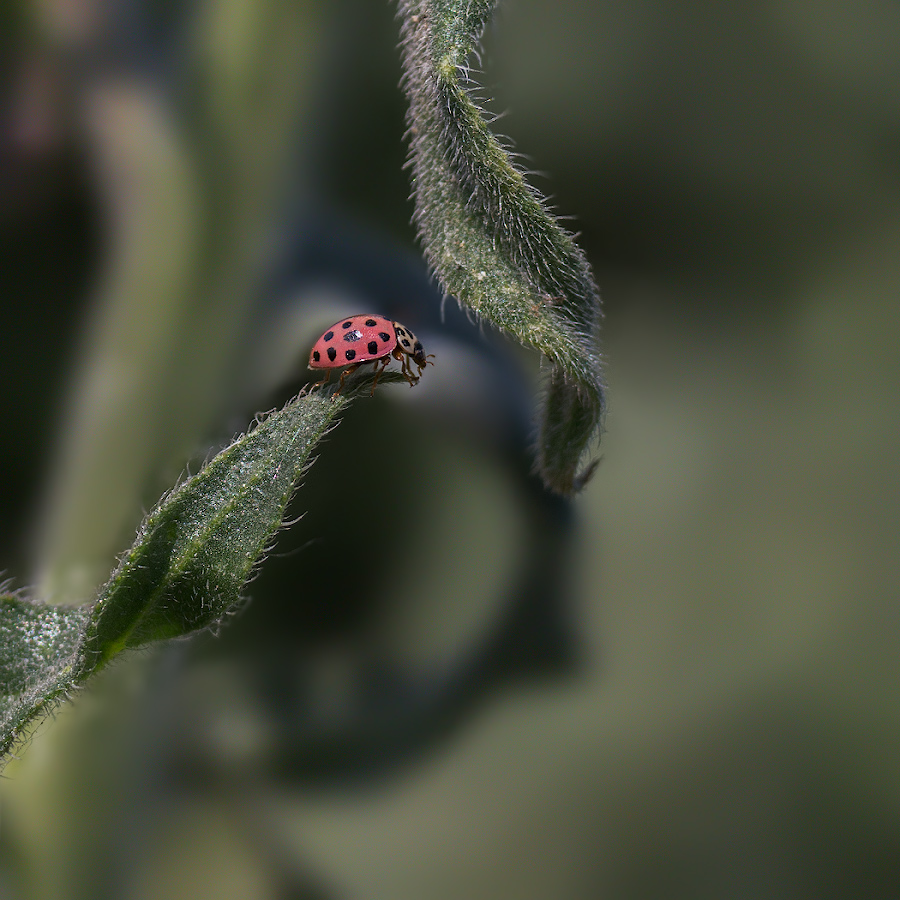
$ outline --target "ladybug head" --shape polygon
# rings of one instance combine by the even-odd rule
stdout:
[[[419,367],[423,368],[426,363],[426,357],[424,349],[420,341],[416,340],[410,355]]]

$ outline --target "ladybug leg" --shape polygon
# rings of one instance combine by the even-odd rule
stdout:
[[[340,394],[343,387],[345,377],[358,369],[361,364],[357,363],[348,367],[342,372],[337,391],[336,390],[335,395]]]
[[[329,381],[330,375],[330,369],[325,369],[325,377],[320,381],[316,383],[311,387],[318,388],[324,385]]]
[[[407,378],[405,368],[406,364],[405,359],[405,355],[400,351],[399,346],[392,351],[392,357],[401,363],[401,373]]]
[[[386,356],[380,361],[382,364],[380,369],[378,369],[378,360],[375,361],[375,375],[372,386],[370,396],[374,396],[375,389],[378,380],[380,376],[384,371],[390,361],[390,356]]]
[[[435,354],[430,354],[425,357],[425,361],[423,363],[419,363],[418,360],[415,360],[418,370],[419,376],[421,377],[425,370],[427,365],[431,365],[434,366],[434,362],[431,361],[435,358]]]
[[[411,387],[417,385],[419,378],[413,374],[409,358],[404,358],[404,365],[405,369],[404,373]]]
[[[409,362],[409,356],[398,349],[395,349],[393,354],[394,358],[401,362],[401,371],[411,387],[417,384],[418,380],[418,377],[414,376]]]

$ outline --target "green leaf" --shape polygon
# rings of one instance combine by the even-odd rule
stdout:
[[[29,722],[76,688],[123,650],[186,634],[216,624],[241,601],[242,588],[280,526],[287,503],[310,460],[311,448],[332,427],[351,396],[370,384],[372,377],[355,379],[340,397],[319,391],[299,396],[220,452],[201,471],[172,490],[143,521],[133,546],[123,557],[92,607],[69,609],[44,605],[12,594],[0,595],[0,756],[9,752]]]
[[[593,463],[578,471],[592,441],[599,436],[605,401],[598,341],[600,299],[588,262],[570,234],[550,215],[547,205],[490,130],[468,87],[468,62],[494,9],[495,0],[400,0],[405,88],[409,101],[410,142],[417,225],[427,258],[446,292],[504,331],[541,352],[551,363],[549,383],[539,417],[536,463],[548,487],[567,496],[581,489],[593,470]]]
[[[35,678],[63,671],[75,652],[89,616],[88,609],[46,606],[14,593],[2,593],[0,599],[0,688],[6,700],[25,691]]]

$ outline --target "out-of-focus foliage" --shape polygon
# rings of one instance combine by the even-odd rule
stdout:
[[[319,318],[296,344],[307,346],[334,310],[385,309],[387,301],[438,357],[427,382],[358,404],[327,444],[301,500],[308,511],[250,590],[255,602],[201,653],[185,644],[115,667],[63,711],[1,783],[0,876],[23,897],[259,896],[442,898],[724,897],[879,898],[896,894],[900,825],[896,537],[900,190],[895,164],[900,105],[900,22],[891,4],[729,4],[714,11],[678,2],[625,4],[532,1],[502,5],[478,75],[529,166],[550,172],[555,205],[570,214],[603,290],[610,404],[601,467],[567,519],[522,496],[522,457],[496,451],[526,392],[503,393],[505,355],[447,312],[450,344],[409,315],[415,280],[362,279],[389,259],[323,227],[312,245],[286,226],[279,241],[304,246],[304,262],[345,260],[343,283],[322,268],[298,293]],[[390,7],[364,0],[337,0],[315,32],[317,101],[303,166],[316,197],[293,222],[318,222],[327,197],[357,218],[352,235],[374,227],[414,259],[406,191],[397,27]],[[83,166],[72,149],[17,226],[25,244],[2,243],[16,280],[3,342],[22,377],[1,399],[21,447],[6,447],[0,500],[18,523],[35,490],[79,313],[86,268],[98,259]],[[352,733],[361,710],[384,753],[414,744],[416,722],[393,713],[427,701],[430,687],[477,654],[505,618],[501,599],[548,542],[523,540],[530,528],[556,534],[573,525],[577,540],[554,575],[558,618],[580,635],[582,672],[482,693],[477,713],[431,721],[435,737],[414,766],[374,767],[383,780],[334,792],[313,775],[329,765],[346,781],[357,773],[327,736]],[[548,618],[521,616],[515,646],[531,661]],[[0,567],[22,572],[22,534],[2,528]],[[388,486],[361,516],[360,485],[376,472]],[[316,576],[316,604],[306,605],[290,585]],[[311,722],[325,752],[310,762]]]
[[[103,442],[108,433],[99,422],[126,424],[125,411],[141,423],[132,430],[143,438],[144,418],[160,403],[176,418],[184,398],[172,391],[179,374],[200,380],[193,386],[209,398],[214,382],[207,380],[195,354],[185,355],[185,338],[196,338],[184,313],[204,313],[204,339],[214,350],[205,375],[223,374],[237,324],[244,322],[263,252],[257,261],[246,248],[255,246],[273,213],[272,166],[285,154],[254,141],[260,125],[279,124],[283,143],[293,116],[281,97],[271,57],[260,57],[258,39],[277,35],[283,49],[296,50],[304,16],[286,15],[281,6],[212,18],[219,28],[252,27],[243,68],[222,67],[218,48],[212,54],[201,40],[201,56],[207,66],[180,87],[200,101],[183,108],[171,92],[147,106],[155,86],[147,78],[90,76],[78,85],[77,99],[88,109],[99,110],[102,162],[113,163],[108,172],[113,210],[133,226],[123,242],[146,266],[155,254],[166,262],[147,270],[139,262],[140,282],[120,255],[108,281],[108,310],[101,344],[93,350],[57,488],[63,499],[52,498],[42,584],[47,598],[66,598],[116,527],[102,523],[91,536],[87,512],[117,495],[120,514],[128,486],[158,463],[154,453],[135,455],[118,479],[104,470],[128,449],[128,441]],[[77,640],[59,638],[59,618],[64,614],[5,597],[0,650],[9,672],[23,670],[4,690],[0,709],[0,754],[8,754],[26,727],[122,652],[215,625],[236,608],[247,576],[259,562],[282,517],[314,444],[332,425],[344,399],[304,393],[221,453],[202,472],[173,490],[146,519],[86,618],[73,611],[66,621],[85,627]],[[555,363],[548,409],[544,409],[540,461],[545,482],[560,494],[570,494],[588,475],[575,475],[586,444],[597,429],[603,404],[596,342],[599,299],[585,259],[488,133],[479,113],[458,85],[446,82],[461,108],[450,128],[464,137],[444,149],[448,158],[465,156],[464,170],[482,184],[503,184],[481,212],[463,211],[440,187],[453,182],[453,173],[436,174],[419,214],[445,220],[445,228],[462,228],[451,243],[458,250],[479,240],[481,247],[474,262],[490,293],[507,295],[500,307],[479,288],[478,306],[526,342],[539,346]],[[429,37],[410,38],[417,22],[435,20],[423,14],[404,12],[413,141],[418,160],[414,183],[435,167],[421,160],[426,135],[436,148],[445,129],[434,121],[442,101],[429,102],[427,67],[443,76],[448,60],[453,73],[473,52],[491,10],[489,3],[474,18],[465,3],[444,7],[441,29],[426,32],[438,41],[454,34],[464,45],[445,59],[428,51]],[[127,24],[116,12],[97,9],[73,19],[55,7],[48,20],[80,52],[116,49]],[[142,364],[133,365],[136,381],[113,385],[136,317],[154,322],[137,343]],[[161,210],[175,211],[182,227],[146,230]],[[512,224],[525,231],[514,247],[496,237]],[[136,127],[150,147],[109,127]],[[147,383],[163,358],[174,371]],[[209,154],[202,174],[193,148],[199,143]],[[122,182],[137,182],[139,201],[122,193]],[[553,310],[532,314],[551,289]],[[174,281],[161,274],[178,254]],[[493,235],[483,233],[486,218],[497,222]],[[432,260],[435,227],[426,248]],[[476,302],[466,287],[460,299]],[[242,115],[235,121],[235,92]]]
[[[49,2],[42,10],[30,63],[76,118],[80,147],[88,155],[102,214],[102,244],[98,249],[94,305],[82,341],[80,365],[65,398],[65,425],[57,447],[36,549],[39,593],[60,602],[86,602],[109,572],[111,558],[128,544],[141,515],[136,499],[148,506],[175,481],[185,462],[212,433],[220,433],[223,412],[232,409],[229,393],[254,374],[246,372],[247,343],[288,189],[308,187],[302,177],[305,145],[296,135],[313,101],[319,15],[316,3],[249,2],[176,5],[137,4],[130,12],[121,4]]]

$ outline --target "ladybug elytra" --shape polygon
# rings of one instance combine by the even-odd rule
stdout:
[[[411,331],[399,323],[377,314],[359,314],[344,318],[327,329],[315,343],[311,351],[308,366],[311,370],[320,369],[328,370],[322,385],[327,381],[331,369],[346,367],[341,375],[338,391],[342,388],[345,376],[366,363],[381,363],[381,369],[377,370],[372,388],[373,393],[379,376],[393,358],[401,362],[401,372],[412,387],[416,384],[429,361],[425,354],[422,344]],[[418,375],[413,374],[410,360],[418,367]]]

